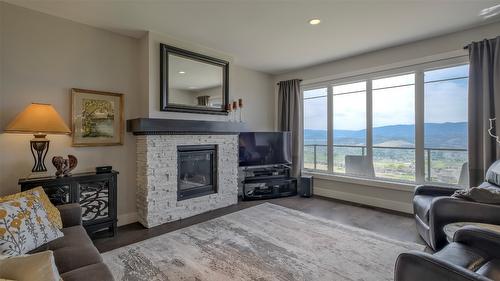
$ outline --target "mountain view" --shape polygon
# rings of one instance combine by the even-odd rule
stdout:
[[[458,123],[425,123],[425,147],[436,148],[466,148],[467,144],[467,122],[460,122]],[[377,127],[373,129],[373,142],[375,146],[413,147],[415,136],[415,125],[394,125],[390,126]],[[364,145],[366,134],[366,130],[359,130],[355,131],[347,130],[334,130],[334,143],[348,145]],[[327,130],[318,130],[304,129],[304,140],[305,144],[326,144],[327,134]]]
[[[456,123],[425,123],[425,169],[427,181],[457,184],[463,164],[467,162],[467,122],[458,122]],[[373,128],[373,166],[377,177],[414,182],[415,178],[415,125],[393,125]],[[345,161],[346,155],[366,155],[365,142],[366,130],[334,130],[333,170],[337,173],[346,173]],[[322,170],[327,170],[327,130],[318,130],[304,129],[304,168]]]

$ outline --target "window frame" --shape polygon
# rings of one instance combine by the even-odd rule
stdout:
[[[301,86],[302,97],[305,91],[323,88],[327,88],[327,157],[328,167],[327,171],[321,171],[304,168],[304,163],[302,163],[302,171],[307,174],[315,174],[325,178],[337,178],[347,182],[358,181],[365,184],[368,182],[378,185],[387,186],[402,185],[406,190],[410,186],[422,184],[431,184],[441,186],[458,186],[455,184],[449,184],[438,182],[426,181],[425,176],[425,147],[424,143],[425,139],[424,131],[425,101],[425,95],[424,72],[439,69],[469,64],[468,56],[464,55],[450,58],[441,59],[429,62],[415,64],[394,68],[333,79],[320,82],[310,83],[304,82]],[[415,181],[405,181],[379,177],[367,178],[362,178],[354,177],[344,173],[337,173],[333,171],[333,92],[333,86],[337,86],[366,81],[366,154],[372,162],[373,158],[373,96],[372,81],[378,79],[408,74],[415,73],[415,82],[414,86],[415,104]],[[303,139],[304,133],[304,128],[302,125],[302,131],[301,136]],[[305,118],[301,118],[302,123]],[[302,154],[305,148],[302,148]]]

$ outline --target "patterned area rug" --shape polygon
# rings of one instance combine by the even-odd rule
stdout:
[[[158,281],[162,280],[209,281],[232,281],[255,280],[260,281],[277,280],[281,281],[330,280],[393,280],[393,270],[396,258],[399,253],[410,250],[423,250],[424,246],[412,243],[401,242],[367,231],[313,216],[294,210],[268,203],[264,203],[244,210],[114,250],[103,254],[104,261],[110,268],[117,281]]]

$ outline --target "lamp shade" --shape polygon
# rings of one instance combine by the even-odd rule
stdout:
[[[16,117],[6,128],[4,132],[17,133],[33,133],[56,134],[70,134],[71,131],[51,104],[32,103],[19,114]]]

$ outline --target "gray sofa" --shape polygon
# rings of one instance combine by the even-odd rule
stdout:
[[[63,226],[63,230],[64,236],[40,247],[30,252],[31,253],[49,250],[53,250],[56,265],[61,276],[64,281],[80,281],[85,280],[108,281],[113,281],[114,279],[109,269],[104,263],[100,254],[93,244],[82,225],[81,214],[81,207],[77,204],[64,204],[56,207],[60,210]]]

